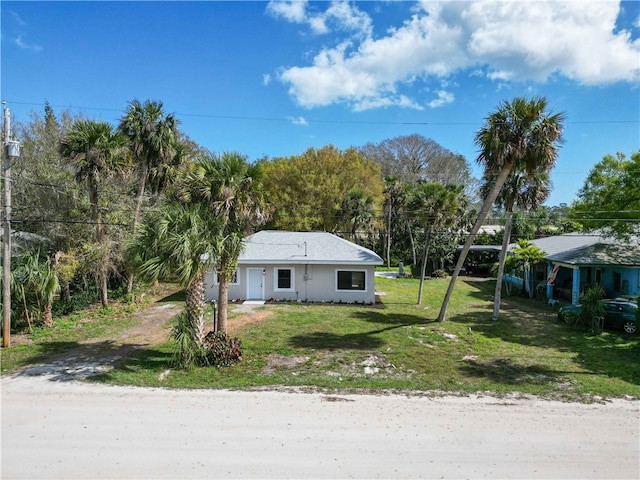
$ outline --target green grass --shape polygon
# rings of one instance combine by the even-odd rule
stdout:
[[[494,282],[462,277],[458,282],[449,307],[447,321],[440,323],[435,321],[449,280],[432,279],[426,280],[422,306],[416,306],[418,279],[377,279],[377,290],[385,293],[379,306],[281,304],[262,307],[266,317],[259,322],[245,325],[232,333],[242,340],[244,359],[238,366],[223,368],[200,368],[170,371],[171,346],[169,342],[138,352],[114,370],[93,380],[107,383],[176,388],[251,388],[282,385],[336,391],[442,391],[452,393],[487,392],[494,394],[523,393],[553,398],[588,401],[598,397],[640,397],[640,336],[606,331],[601,336],[592,336],[586,331],[573,329],[556,319],[556,310],[542,302],[516,296],[504,297],[500,321],[491,321]]]

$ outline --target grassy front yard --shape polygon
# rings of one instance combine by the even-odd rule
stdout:
[[[283,304],[267,305],[249,314],[231,313],[232,334],[242,340],[244,357],[241,364],[228,368],[206,368],[183,371],[170,369],[171,345],[168,341],[133,353],[110,372],[93,380],[100,382],[174,388],[242,388],[292,386],[349,391],[395,390],[400,391],[489,392],[493,394],[520,392],[558,398],[590,400],[594,397],[629,397],[640,399],[640,336],[608,331],[599,336],[570,328],[556,319],[556,309],[542,302],[515,296],[504,298],[501,320],[491,321],[494,282],[462,277],[459,281],[450,305],[447,322],[435,322],[448,279],[430,279],[425,283],[424,305],[416,305],[418,280],[377,278],[377,288],[384,303],[376,306]],[[120,339],[135,325],[130,313],[138,306],[116,304],[107,310],[100,309],[58,320],[53,330],[37,328],[33,334],[15,338],[12,348],[1,350],[2,372],[6,373],[74,349],[89,339]]]
[[[597,337],[556,321],[556,310],[541,302],[515,296],[504,298],[501,320],[493,323],[491,316],[494,282],[461,278],[454,293],[446,323],[435,322],[448,280],[431,280],[426,281],[423,306],[416,305],[418,281],[414,279],[379,279],[376,285],[384,304],[375,307],[365,306],[287,304],[268,305],[245,317],[232,333],[243,341],[244,359],[238,366],[223,369],[207,368],[168,372],[171,347],[168,343],[140,352],[111,373],[95,379],[102,382],[178,388],[241,388],[283,385],[354,391],[369,390],[472,392],[489,392],[496,394],[519,392],[571,399],[588,399],[594,397],[640,397],[640,335],[631,336],[618,332],[606,332]]]

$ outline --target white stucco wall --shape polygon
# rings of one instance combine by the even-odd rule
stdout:
[[[239,266],[237,273],[237,283],[229,284],[228,295],[228,300],[245,300],[249,298],[248,279],[252,268],[256,275],[260,272],[262,280],[261,300],[278,300],[319,302],[370,303],[375,302],[375,266],[348,265],[306,265],[302,264],[296,265],[277,264],[273,265],[245,264]],[[360,271],[365,272],[365,290],[337,290],[337,270]],[[275,288],[277,281],[276,273],[278,269],[293,269],[292,282],[292,288],[288,290],[279,290]],[[218,300],[218,285],[215,281],[215,274],[211,271],[205,277],[207,297],[209,301]]]

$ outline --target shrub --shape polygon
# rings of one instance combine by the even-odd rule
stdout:
[[[54,302],[52,309],[53,316],[56,317],[67,315],[76,311],[82,310],[94,304],[98,299],[97,291],[93,289],[89,289],[87,290],[83,290],[76,292],[68,299]]]
[[[192,366],[213,366],[217,367],[234,365],[240,362],[242,357],[240,339],[230,337],[224,333],[211,331],[205,336],[202,346],[197,343],[195,328],[185,311],[184,312],[177,316],[177,321],[171,331],[171,336],[175,341],[173,353],[173,364],[178,367],[185,368]]]
[[[230,338],[226,333],[212,331],[207,334],[204,341],[204,347],[206,351],[207,363],[212,366],[230,366],[240,362],[242,358],[241,343],[238,338]]]
[[[435,278],[444,278],[448,277],[448,276],[447,272],[441,269],[438,269],[433,272],[432,272],[431,276]]]
[[[594,285],[586,291],[581,300],[582,307],[580,316],[582,323],[590,329],[592,333],[596,335],[601,333],[603,329],[604,313],[604,309],[602,301],[605,295],[604,289],[599,285]]]

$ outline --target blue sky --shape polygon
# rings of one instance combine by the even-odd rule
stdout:
[[[1,95],[11,110],[14,121],[27,121],[31,111],[42,111],[45,99],[59,112],[66,109],[115,124],[132,98],[158,100],[181,121],[181,129],[196,142],[213,151],[238,151],[252,159],[300,154],[308,148],[332,144],[342,148],[418,133],[467,158],[480,177],[473,137],[485,117],[503,101],[518,96],[546,96],[552,111],[566,113],[565,141],[552,175],[554,190],[546,204],[571,203],[593,165],[605,155],[619,151],[629,155],[640,148],[640,1],[562,1],[342,2],[1,2]]]

